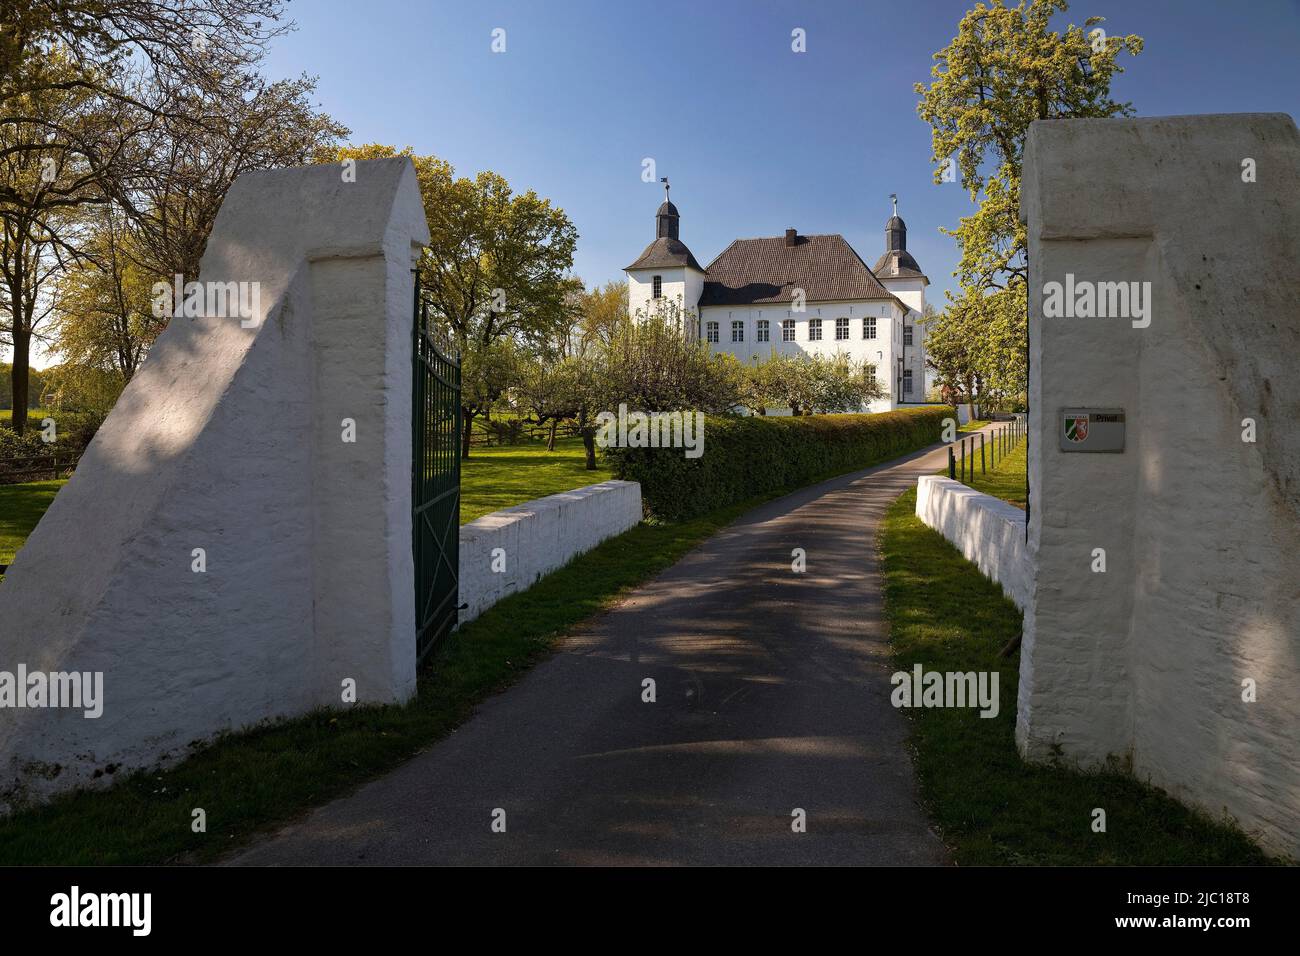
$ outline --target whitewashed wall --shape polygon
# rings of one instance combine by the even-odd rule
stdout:
[[[539,499],[486,515],[460,527],[460,601],[468,606],[460,612],[460,622],[467,623],[504,597],[528,588],[543,576],[566,565],[569,561],[609,538],[635,526],[643,518],[640,485],[636,482],[612,480]]]
[[[896,359],[904,354],[902,340],[903,308],[890,298],[872,301],[808,303],[804,312],[793,312],[787,305],[775,304],[748,306],[707,306],[701,309],[701,337],[706,338],[707,322],[718,322],[719,341],[710,345],[713,351],[729,352],[743,362],[766,359],[771,353],[831,356],[842,352],[857,360],[876,364],[877,379],[886,392],[886,397],[869,403],[868,411],[886,411],[900,406],[894,399]],[[913,369],[914,389],[911,402],[924,402],[924,369],[917,363],[920,347],[907,349],[908,367]],[[783,342],[781,336],[781,322],[787,319],[795,320],[795,342]],[[849,338],[842,340],[835,339],[835,320],[841,317],[849,318]],[[864,320],[867,316],[876,318],[876,333],[873,339],[863,339]],[[821,319],[822,338],[816,342],[810,338],[809,319]],[[769,322],[770,341],[758,342],[758,323],[761,319]],[[743,322],[744,341],[737,343],[732,340],[732,321]],[[923,342],[923,327],[918,324],[914,330],[914,344]],[[917,319],[914,314],[906,320],[911,324]]]
[[[1000,584],[1007,597],[1023,611],[1028,606],[1031,590],[1032,568],[1025,551],[1025,512],[1002,500],[977,491],[957,481],[940,476],[931,475],[919,477],[915,513],[927,526],[941,534],[990,579]]]
[[[696,309],[703,290],[704,275],[696,269],[682,267],[652,269],[640,269],[627,272],[629,299],[629,316],[636,316],[638,312],[645,315],[653,314],[658,304],[653,297],[653,276],[661,276],[661,297],[669,301],[680,301],[683,309],[692,310]]]
[[[1270,849],[1300,857],[1300,430],[1300,396],[1294,367],[1300,352],[1300,283],[1300,139],[1293,119],[1280,113],[1123,120],[1070,120],[1033,123],[1028,140],[1021,214],[1028,224],[1030,273],[1030,555],[1038,569],[1023,638],[1017,739],[1025,755],[1046,759],[1056,747],[1083,764],[1129,760],[1136,774],[1217,815],[1226,810]],[[1155,302],[1148,328],[1135,328],[1129,318],[1044,318],[1043,285],[1069,273],[1079,281],[1150,281]],[[1062,454],[1057,435],[1059,409],[1076,406],[1123,407],[1127,416],[1127,444],[1122,454]],[[1257,441],[1243,442],[1243,419],[1256,421]],[[1105,550],[1106,573],[1093,572],[1095,548]],[[1242,700],[1246,681],[1256,684],[1257,701]],[[1243,180],[1243,165],[1255,167],[1257,182]]]
[[[103,672],[105,700],[102,718],[86,719],[79,710],[0,709],[0,806],[84,784],[108,784],[120,773],[185,755],[191,742],[262,720],[342,703],[341,681],[354,679],[360,702],[404,701],[415,690],[414,605],[410,510],[410,388],[413,255],[429,238],[413,166],[404,158],[357,162],[355,182],[344,182],[337,165],[250,173],[238,178],[218,214],[200,269],[203,280],[261,283],[256,327],[243,328],[238,317],[174,318],[97,433],[74,474],[20,550],[0,589],[0,670]],[[356,423],[356,443],[341,441],[344,418]],[[192,571],[196,548],[206,552],[206,572]]]

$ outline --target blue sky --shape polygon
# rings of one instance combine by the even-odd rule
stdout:
[[[932,54],[947,44],[970,0],[904,2],[649,2],[566,0],[496,3],[461,0],[298,0],[288,6],[299,30],[277,42],[267,67],[270,75],[318,74],[320,106],[353,129],[353,141],[390,143],[447,158],[462,176],[493,168],[518,189],[533,188],[566,210],[581,234],[574,270],[590,284],[615,279],[653,237],[653,214],[663,191],[641,181],[642,158],[654,157],[659,175],[669,175],[682,217],[682,238],[705,265],[734,238],[779,234],[784,228],[844,234],[870,265],[883,249],[889,194],[896,191],[909,231],[909,247],[931,279],[933,301],[940,306],[958,257],[952,240],[938,232],[972,209],[960,186],[932,184],[929,129],[917,116],[913,83],[928,80]],[[1279,111],[1300,117],[1300,7],[1295,0],[1251,0],[1248,4],[1181,0],[1079,0],[1063,22],[1105,15],[1107,33],[1139,33],[1147,42],[1143,55],[1128,58],[1113,91],[1143,114]],[[791,52],[791,29],[807,30],[807,53]],[[491,31],[506,30],[506,53],[491,53]]]

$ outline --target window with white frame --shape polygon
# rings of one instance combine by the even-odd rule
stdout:
[[[782,331],[782,341],[787,342],[791,342],[795,341],[795,322],[792,318],[781,321]]]
[[[849,337],[849,319],[846,317],[838,317],[836,321],[835,336],[836,340],[847,340]]]
[[[761,319],[757,321],[756,338],[757,342],[765,343],[770,341],[770,329],[769,320]]]
[[[863,339],[875,339],[877,336],[877,319],[873,316],[869,316],[863,318]]]
[[[822,320],[818,318],[809,319],[809,332],[808,341],[820,341],[822,338]]]
[[[733,320],[731,324],[731,341],[734,343],[739,343],[744,341],[744,324],[743,320]]]
[[[903,392],[906,396],[912,394],[913,390],[913,371],[909,369],[905,369],[903,372]]]
[[[706,324],[706,338],[709,343],[715,343],[719,342],[719,323],[716,321],[708,321]]]
[[[905,346],[909,346],[913,345],[913,326],[904,324],[903,333],[903,343]]]
[[[652,298],[657,299],[662,298],[662,276],[657,275],[652,277]]]

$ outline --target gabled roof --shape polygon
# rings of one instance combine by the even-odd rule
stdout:
[[[709,265],[700,306],[791,302],[795,288],[803,288],[807,302],[870,299],[891,299],[908,308],[886,289],[840,234],[797,236],[793,245],[788,245],[783,236],[736,240]]]
[[[638,259],[624,269],[626,270],[649,268],[668,268],[685,266],[704,272],[688,248],[680,240],[669,237],[659,237],[646,247]]]

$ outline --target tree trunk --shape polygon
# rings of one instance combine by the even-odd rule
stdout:
[[[462,407],[463,423],[462,450],[462,460],[466,460],[470,459],[472,430],[473,420],[475,416],[475,411]]]
[[[586,453],[586,470],[592,471],[597,469],[595,449],[595,433],[593,429],[586,428],[582,432],[582,437],[584,446]]]
[[[29,390],[30,386],[29,368],[31,332],[16,326],[12,331],[12,340],[13,344],[11,388],[12,394],[12,417],[13,429],[17,435],[22,436],[25,432],[28,415]],[[20,326],[21,322],[14,325]]]
[[[547,451],[554,451],[556,443],[556,435],[559,423],[558,419],[552,419],[549,428],[547,447]]]

